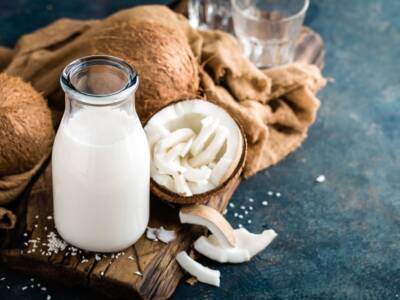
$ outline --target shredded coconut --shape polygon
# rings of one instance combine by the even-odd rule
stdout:
[[[326,181],[326,177],[323,175],[319,175],[315,180],[317,181],[315,182],[322,183]]]
[[[55,232],[51,232],[46,236],[48,237],[47,248],[47,253],[53,254],[53,253],[57,254],[59,251],[63,251],[68,246],[66,242],[58,237]]]

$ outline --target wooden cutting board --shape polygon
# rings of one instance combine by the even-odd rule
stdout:
[[[154,198],[151,202],[151,218],[149,226],[154,227],[164,226],[165,228],[177,231],[177,239],[169,244],[151,241],[143,237],[134,245],[118,255],[96,256],[91,253],[78,253],[73,255],[74,251],[68,249],[46,256],[47,244],[47,235],[51,232],[56,232],[52,217],[51,163],[48,161],[17,202],[16,207],[18,222],[14,229],[5,233],[3,238],[0,242],[0,259],[11,268],[35,275],[46,279],[57,280],[69,285],[87,285],[110,296],[127,298],[140,297],[146,299],[161,299],[170,298],[184,274],[175,261],[176,254],[182,250],[188,250],[196,238],[204,233],[203,229],[195,226],[181,225],[178,219],[178,210]],[[296,61],[309,62],[322,67],[324,56],[324,45],[319,35],[304,26],[299,38],[296,49]],[[227,205],[240,180],[236,180],[229,185],[228,192],[221,197],[212,197],[207,204],[222,211]],[[38,240],[36,249],[31,240]]]

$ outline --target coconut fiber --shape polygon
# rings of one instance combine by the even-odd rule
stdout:
[[[243,176],[247,177],[278,162],[301,145],[307,134],[308,128],[315,120],[320,101],[314,96],[326,83],[318,68],[312,65],[296,63],[261,71],[244,57],[236,39],[227,33],[216,31],[203,32],[192,29],[185,18],[163,6],[142,6],[121,11],[101,21],[83,21],[62,19],[30,34],[22,36],[13,50],[0,48],[0,66],[6,74],[20,77],[31,85],[48,100],[54,124],[58,124],[63,111],[64,97],[59,85],[59,76],[63,68],[74,59],[91,54],[105,54],[117,56],[126,60],[136,68],[140,76],[140,85],[136,95],[136,107],[140,118],[143,122],[153,113],[170,102],[186,98],[201,97],[220,105],[241,122],[245,131],[248,143],[248,154]],[[48,156],[48,152],[42,150],[40,157],[30,155],[31,149],[26,145],[19,148],[27,153],[14,153],[16,159],[11,161],[0,156],[0,166],[7,165],[6,171],[0,170],[0,183],[6,179],[10,187],[4,186],[0,189],[0,206],[4,206],[14,200],[27,184],[40,165]],[[9,210],[0,207],[0,228],[11,228],[15,222],[15,218]],[[27,142],[12,134],[11,127],[8,135],[17,140],[11,140],[5,144],[0,140],[1,152],[13,153],[3,149]],[[24,122],[40,122],[36,120],[21,120],[21,124],[14,124],[15,128],[26,130]],[[46,136],[37,136],[45,145],[48,137],[54,137],[50,134]],[[4,112],[0,98],[0,115]],[[0,134],[4,122],[0,117]],[[18,106],[20,112],[25,107]],[[44,117],[38,114],[37,118]]]

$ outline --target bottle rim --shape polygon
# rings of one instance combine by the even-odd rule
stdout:
[[[124,101],[133,93],[137,90],[139,83],[139,76],[134,68],[124,60],[117,57],[106,55],[91,55],[74,60],[65,67],[60,77],[60,83],[62,88],[67,95],[78,101],[88,105],[97,106],[105,106],[118,103]],[[126,84],[121,88],[110,93],[100,93],[98,94],[86,92],[76,87],[72,80],[73,76],[80,72],[83,72],[92,66],[108,66],[113,67],[123,72],[126,76]]]

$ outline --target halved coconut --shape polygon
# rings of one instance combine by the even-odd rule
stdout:
[[[152,157],[151,190],[154,194],[163,200],[180,204],[204,203],[213,195],[223,192],[228,182],[239,175],[244,165],[247,147],[244,132],[239,123],[222,108],[208,101],[199,99],[183,100],[169,104],[151,116],[144,127],[148,138]]]

